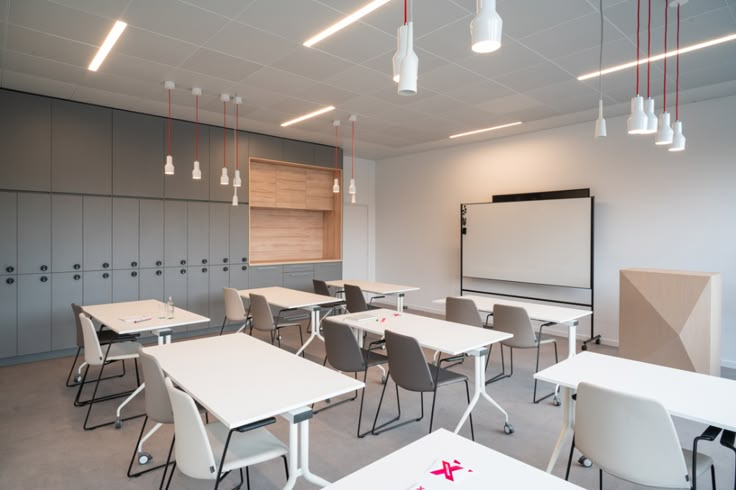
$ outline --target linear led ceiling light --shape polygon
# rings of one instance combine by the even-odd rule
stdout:
[[[127,23],[117,20],[106,38],[88,67],[88,70],[93,71],[97,71],[127,26]]]
[[[374,0],[352,13],[342,19],[309,39],[303,43],[303,46],[310,47],[332,35],[362,18],[390,1],[391,0]]]
[[[336,108],[333,106],[328,106],[310,113],[303,115],[291,120],[285,122],[281,124],[281,127],[286,127],[300,122],[320,115],[331,111]]]
[[[449,136],[450,140],[451,139],[482,133],[501,129],[514,126],[520,125],[523,123],[520,121],[511,123],[492,127],[472,131],[453,135]]]

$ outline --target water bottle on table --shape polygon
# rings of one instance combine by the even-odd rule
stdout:
[[[171,296],[170,298],[169,296],[168,301],[166,307],[167,314],[167,318],[172,319],[174,318],[174,313],[175,309],[174,302]]]

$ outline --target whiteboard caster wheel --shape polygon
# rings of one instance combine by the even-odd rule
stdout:
[[[140,465],[145,465],[149,463],[152,459],[152,457],[149,453],[145,452],[140,452],[138,455],[138,461]]]
[[[77,374],[73,379],[75,384],[77,384],[81,383],[81,375]]]
[[[120,418],[116,418],[114,426],[115,426],[115,429],[119,429],[122,428],[122,421]]]
[[[514,429],[512,425],[507,422],[504,425],[504,430],[505,434],[509,435],[513,433],[514,433]]]
[[[559,406],[562,404],[557,396],[554,396],[552,402],[554,406]]]
[[[583,466],[587,468],[593,467],[592,466],[592,461],[586,457],[585,456],[581,456],[578,460],[578,463]]]

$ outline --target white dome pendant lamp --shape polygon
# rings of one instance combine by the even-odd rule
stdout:
[[[357,190],[355,180],[355,123],[357,120],[357,115],[351,114],[349,118],[351,122],[351,162],[352,160],[351,169],[351,177],[348,192],[351,197],[351,203],[355,204],[357,200],[356,198]]]
[[[655,110],[655,101],[650,95],[651,67],[651,0],[648,0],[648,14],[647,37],[647,98],[645,102],[645,111],[647,118],[647,123],[643,134],[656,134],[658,127],[658,119]]]
[[[235,147],[235,171],[233,181],[233,186],[237,188],[242,186],[239,168],[239,148],[238,127],[239,111],[239,107],[242,103],[242,98],[236,95],[233,100],[235,104],[236,110],[234,131]],[[237,199],[237,192],[234,201],[234,203]]]
[[[168,107],[167,130],[167,153],[164,171],[165,175],[175,175],[175,168],[173,162],[173,158],[171,154],[171,90],[175,89],[175,83],[172,81],[164,81],[164,87],[168,93]]]
[[[502,28],[503,22],[496,10],[496,0],[477,0],[477,12],[470,25],[471,37],[471,48],[473,52],[484,54],[498,50],[501,46],[502,40]]]
[[[400,76],[398,90],[398,94],[404,96],[416,95],[417,91],[418,63],[418,58],[414,50],[413,39],[413,0],[404,0],[408,2],[408,17],[406,43],[406,52],[401,62],[400,69]]]
[[[673,131],[671,125],[670,113],[667,110],[667,45],[668,23],[668,6],[665,1],[664,50],[665,55],[664,60],[664,70],[663,93],[663,111],[658,122],[659,127],[655,139],[655,144],[660,146],[672,144],[673,139]]]
[[[332,189],[333,193],[337,194],[340,193],[339,172],[339,134],[340,120],[333,120],[333,125],[335,129],[335,165],[333,186]]]
[[[230,95],[224,93],[220,95],[220,99],[223,103],[223,164],[222,173],[220,179],[220,185],[229,185],[229,178],[226,163],[226,149],[227,143],[226,130],[226,111],[227,103],[230,99]]]
[[[639,76],[640,42],[639,28],[640,30],[640,4],[641,0],[637,0],[636,45],[636,57],[637,61],[636,70],[636,96],[631,99],[631,112],[627,122],[628,134],[643,134],[646,128],[647,118],[644,109],[644,99],[639,94]]]
[[[599,0],[600,20],[600,34],[599,57],[599,93],[598,116],[595,125],[594,138],[607,137],[606,121],[603,117],[603,99],[602,76],[603,41],[604,37],[604,21],[602,0]]]
[[[192,177],[193,180],[202,180],[202,175],[200,165],[198,158],[199,129],[198,112],[198,101],[199,97],[202,93],[201,88],[195,87],[192,89],[192,93],[195,97],[195,159],[193,164]]]
[[[683,133],[682,123],[679,117],[679,53],[680,23],[680,7],[681,3],[678,3],[677,8],[677,43],[676,70],[676,98],[675,109],[676,119],[674,125],[673,144],[667,149],[672,152],[684,151],[686,146],[686,138]]]

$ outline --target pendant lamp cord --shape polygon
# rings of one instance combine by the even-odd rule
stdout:
[[[640,52],[640,33],[639,35],[640,27],[640,14],[641,0],[637,0],[637,7],[636,40],[637,62],[636,69],[636,95],[639,96],[639,74]]]
[[[239,152],[238,129],[239,106],[236,102],[236,117],[234,133],[235,141],[235,154],[236,158],[235,165],[236,170],[239,169]]]
[[[339,129],[338,126],[335,126],[335,178],[338,178],[338,169],[339,151],[338,147],[339,143],[339,132],[338,134]]]
[[[354,180],[355,172],[355,121],[351,121],[351,129],[352,133],[351,140],[351,152],[352,156],[351,175]]]
[[[677,48],[676,69],[676,109],[675,111],[676,115],[675,119],[679,121],[679,67],[680,31],[680,5],[678,2],[677,11],[677,29],[676,44]]]
[[[226,102],[223,102],[223,168],[226,168]]]
[[[603,52],[604,30],[604,23],[603,4],[603,0],[599,0],[600,20],[600,37],[599,60],[599,97],[601,101],[603,94],[602,83],[602,64]]]
[[[668,23],[668,5],[665,1],[665,18],[664,41],[664,71],[663,94],[663,112],[666,112],[666,105],[667,97],[666,99],[667,89],[667,45]]]
[[[647,98],[650,98],[650,61],[651,57],[650,53],[651,45],[651,0],[648,0],[648,27],[647,25],[648,32],[648,36],[647,43],[648,41],[647,52]]]
[[[408,24],[407,23],[408,15],[408,0],[404,0],[404,25]]]
[[[198,100],[199,96],[195,96],[195,160],[199,161],[198,160],[198,137],[199,132],[198,109]]]
[[[168,130],[168,143],[167,147],[168,151],[167,155],[171,155],[171,89],[168,89],[168,121],[167,123],[168,127],[167,132]]]

